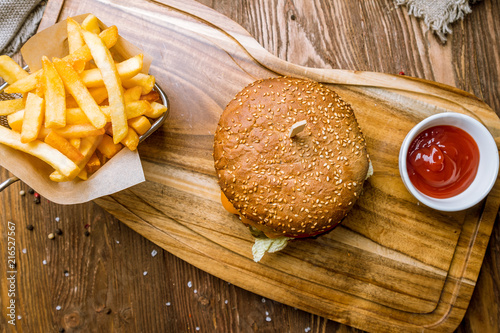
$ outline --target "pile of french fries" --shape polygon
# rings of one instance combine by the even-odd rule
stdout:
[[[152,119],[162,116],[168,107],[158,102],[161,96],[153,89],[155,82],[155,77],[141,73],[144,55],[140,54],[120,62],[116,62],[110,51],[117,41],[119,36],[115,25],[101,31],[96,17],[91,14],[80,24],[71,18],[67,18],[67,26],[69,54],[61,59],[42,57],[42,69],[29,74],[8,56],[0,55],[0,75],[9,85],[4,92],[11,94],[22,94],[22,98],[0,101],[0,116],[6,116],[11,130],[0,125],[0,143],[32,155],[46,162],[55,169],[50,175],[50,179],[58,182],[69,181],[77,178],[85,180],[124,147],[133,150],[137,148],[140,136],[150,128]]]

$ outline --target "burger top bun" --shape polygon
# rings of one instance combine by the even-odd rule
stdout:
[[[281,236],[294,237],[307,237],[317,235],[333,228],[339,223],[353,206],[361,192],[370,164],[366,149],[365,141],[350,105],[346,103],[332,90],[314,81],[285,77],[275,77],[254,82],[237,94],[222,113],[214,138],[214,161],[220,187],[227,198],[239,212],[244,223],[254,226],[272,238]],[[291,126],[305,120],[306,124],[302,131],[290,137]]]

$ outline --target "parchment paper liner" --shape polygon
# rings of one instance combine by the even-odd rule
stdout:
[[[53,169],[43,161],[29,155],[0,144],[0,165],[8,170],[38,192],[42,197],[59,204],[76,204],[90,201],[96,198],[114,193],[145,181],[144,175],[138,151],[133,152],[125,147],[116,155],[108,161],[94,174],[85,181],[77,180],[61,183],[50,181],[49,176]],[[32,72],[41,68],[41,58],[44,54],[51,59],[55,57],[62,58],[68,54],[68,50],[66,26],[66,19],[40,32],[27,41],[21,50],[22,55]],[[111,49],[112,53],[120,56],[124,59],[141,53],[144,54],[144,63],[143,72],[148,73],[152,58],[120,36],[117,44]],[[88,14],[73,17],[76,21],[81,23]],[[108,27],[99,22],[102,29]]]

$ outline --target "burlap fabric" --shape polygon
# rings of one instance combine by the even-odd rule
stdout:
[[[14,55],[20,48],[36,31],[43,14],[44,9],[46,4],[46,0],[0,0],[0,54]]]
[[[479,0],[400,0],[396,0],[396,5],[406,5],[408,8],[408,14],[423,19],[425,24],[438,36],[443,43],[447,40],[446,35],[452,32],[450,25],[454,22],[460,19],[463,19],[465,15],[471,12],[470,4],[474,3]]]

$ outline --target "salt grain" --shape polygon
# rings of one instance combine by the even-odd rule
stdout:
[[[19,320],[22,318],[19,314],[17,318]]]
[[[26,254],[27,251],[25,247],[23,250],[22,248],[22,253]]]
[[[196,327],[196,331],[199,331],[200,329],[200,327]]]
[[[268,317],[266,317],[266,321],[269,322],[271,321],[271,319],[268,315]]]
[[[43,265],[46,265],[48,263],[46,262],[48,261],[44,260],[42,261]]]
[[[149,273],[146,271],[144,271],[143,274],[145,276]]]
[[[195,295],[197,292],[196,288],[194,291]]]
[[[155,250],[154,249],[151,253],[151,256],[154,257],[156,256],[158,252]]]
[[[304,329],[306,330],[305,331],[306,333],[311,331],[311,329],[312,328],[308,327]]]
[[[119,244],[121,242],[117,240],[116,239],[116,244]]]
[[[59,222],[60,220],[59,216],[58,218],[57,216],[55,219],[56,222]]]
[[[263,297],[261,300],[262,303],[265,303],[266,301],[265,297],[264,299]]]
[[[61,310],[61,306],[59,305],[57,306],[56,307],[57,312],[58,311]]]
[[[192,282],[190,281],[188,281],[187,285],[190,289],[192,286]]]
[[[228,304],[228,300],[225,300],[224,303],[227,304]]]
[[[171,304],[172,303],[168,302],[167,301],[166,306],[170,306]]]

